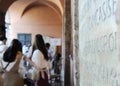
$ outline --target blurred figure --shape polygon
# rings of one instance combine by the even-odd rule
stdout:
[[[54,60],[54,68],[53,66],[54,70],[54,74],[61,76],[60,75],[62,66],[61,59],[61,54],[59,53],[57,53]],[[56,77],[55,80],[56,81],[60,81],[60,77]]]
[[[3,86],[3,80],[1,74],[2,76],[3,68],[3,63],[2,62],[3,54],[7,48],[6,44],[7,38],[5,36],[1,35],[0,36],[0,74],[1,72],[0,77],[0,86]]]
[[[61,54],[60,53],[56,54],[56,56],[54,62],[54,73],[56,74],[60,74],[61,68]]]
[[[27,45],[23,45],[23,47],[22,47],[22,53],[23,53],[23,55],[27,56],[27,57],[32,57],[27,55],[29,55],[29,53],[32,53],[30,52],[30,48],[31,47],[30,44]],[[28,62],[24,60],[23,64],[24,64],[24,67],[26,67],[27,68],[28,67]],[[31,55],[31,54],[30,55]]]
[[[37,86],[49,86],[48,81],[48,71],[51,67],[50,58],[49,60],[47,49],[46,49],[44,41],[42,35],[38,34],[35,36],[35,38],[34,43],[32,47],[32,55],[31,59],[40,70],[36,72],[36,68],[32,68],[34,76],[36,76],[35,79],[37,82]]]
[[[1,35],[0,38],[0,72],[2,72],[3,65],[2,62],[3,54],[7,48],[6,43],[7,38],[5,36]]]
[[[32,49],[33,51],[32,46],[30,46],[26,55],[25,54],[26,58],[28,58],[30,61],[32,57]],[[30,62],[27,62],[26,60],[26,66],[25,66],[28,71],[31,67]]]
[[[1,35],[0,38],[0,61],[2,59],[3,55],[3,54],[7,48],[6,44],[7,38],[6,37]]]
[[[25,55],[27,55],[29,50],[31,46],[30,44],[26,44],[28,45],[23,45],[22,49],[22,53]]]
[[[4,84],[3,86],[24,86],[23,76],[22,76],[25,71],[23,66],[21,62],[22,62],[22,44],[17,39],[13,39],[10,46],[8,47],[3,56],[3,60],[4,68],[6,72],[3,74]]]
[[[50,48],[50,43],[47,43],[45,44],[48,52],[48,56],[49,56],[51,62],[53,59],[53,54],[52,56],[53,53],[51,49]]]
[[[25,56],[26,55],[28,51],[28,47],[25,45],[24,44],[22,48],[22,52]]]

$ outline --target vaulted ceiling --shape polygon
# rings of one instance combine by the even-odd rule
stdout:
[[[37,31],[38,29],[40,33],[41,31],[41,34],[46,35],[53,37],[61,37],[62,35],[62,21],[64,5],[64,0],[16,0],[18,1],[14,0],[0,0],[0,12],[4,12],[3,13],[7,12],[6,18],[6,23],[10,23],[13,27],[14,28],[15,28],[23,30],[26,28],[29,28],[31,32],[33,29]]]
[[[6,11],[10,6],[12,4],[16,1],[23,1],[24,5],[26,3],[30,3],[28,2],[33,1],[34,3],[35,0],[0,0],[0,11],[2,12],[6,12]],[[37,0],[36,1],[45,2],[50,2],[54,3],[58,5],[61,4],[64,9],[64,0]],[[60,8],[61,8],[61,7],[60,6]]]

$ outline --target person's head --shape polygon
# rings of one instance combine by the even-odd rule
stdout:
[[[0,36],[0,41],[4,41],[3,42],[5,45],[6,43],[7,38],[5,36],[1,35]]]
[[[61,54],[59,53],[56,54],[56,59],[54,60],[59,61],[61,57]]]
[[[50,43],[47,43],[45,44],[47,49],[51,48],[50,47]]]
[[[18,53],[18,51],[22,52],[22,46],[21,42],[17,39],[13,39],[10,46],[8,48],[5,52],[3,56],[3,60],[7,62],[11,62],[15,61],[17,53]]]
[[[47,49],[46,49],[44,41],[42,35],[38,34],[36,35],[35,36],[35,40],[33,46],[33,52],[35,49],[39,49],[42,53],[43,54],[45,59],[48,60],[49,60]]]
[[[21,42],[17,39],[13,39],[10,45],[10,47],[14,48],[14,50],[19,51],[23,52],[22,51],[22,46]]]

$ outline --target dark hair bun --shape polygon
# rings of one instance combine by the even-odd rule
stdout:
[[[17,54],[12,52],[14,52],[12,48],[13,47],[8,47],[8,48],[3,55],[3,60],[6,62],[11,62],[15,61],[16,55]]]

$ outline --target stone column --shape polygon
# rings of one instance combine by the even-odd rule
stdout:
[[[0,0],[0,35],[5,35],[6,34],[5,31],[6,27],[5,26],[5,16],[6,12],[11,4],[15,1],[17,0]]]
[[[65,10],[64,15],[64,25],[63,34],[64,38],[63,36],[63,42],[65,42],[63,45],[63,49],[65,49],[65,54],[64,52],[65,56],[64,54],[65,58],[65,70],[64,75],[65,73],[64,78],[64,86],[71,86],[70,81],[71,76],[70,73],[71,75],[70,68],[70,58],[71,52],[70,54],[71,40],[71,31],[72,27],[71,18],[71,0],[65,0],[65,8],[64,12]]]
[[[78,14],[79,16],[78,5],[78,0],[72,0],[71,3],[71,13],[72,19],[71,20],[72,24],[71,37],[71,47],[70,45],[71,49],[71,61],[70,59],[71,63],[70,61],[71,66],[70,64],[71,72],[71,86],[80,86],[80,70],[79,63],[80,65],[79,54],[79,18]]]
[[[5,37],[5,13],[1,12],[0,13],[0,35],[4,35]]]
[[[74,0],[74,7],[75,5],[74,12],[74,26],[73,24],[74,28],[74,36],[73,34],[74,38],[73,36],[74,40],[73,38],[74,46],[74,50],[73,48],[75,60],[75,83],[76,85],[74,86],[80,86],[80,71],[79,67],[80,69],[79,64],[80,64],[79,55],[79,47],[78,49],[79,45],[79,17],[78,4],[78,0]]]

